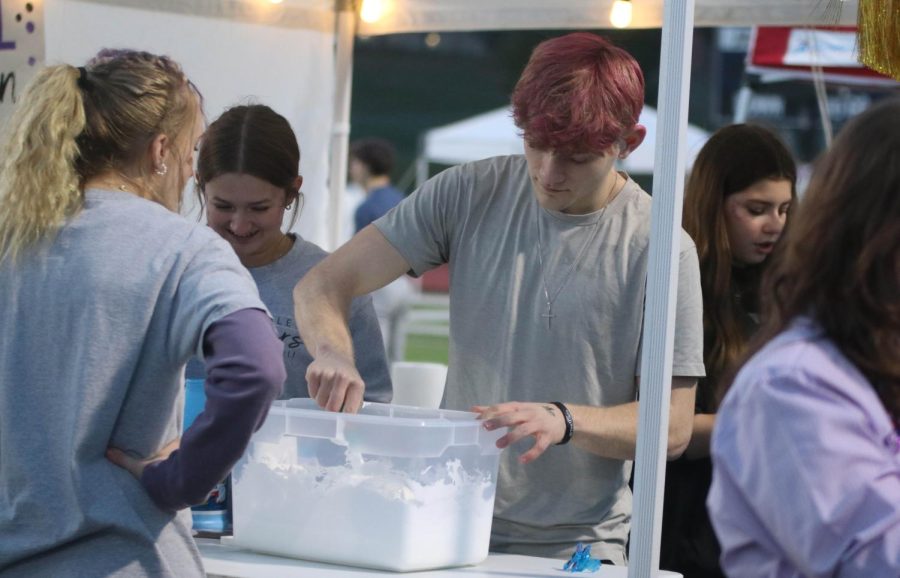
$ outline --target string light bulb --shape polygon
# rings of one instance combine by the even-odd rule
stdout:
[[[363,0],[360,10],[360,19],[364,22],[371,24],[377,22],[382,16],[386,8],[384,0]]]
[[[626,28],[631,24],[632,18],[632,4],[631,0],[614,0],[610,13],[610,21],[613,26],[617,28]]]

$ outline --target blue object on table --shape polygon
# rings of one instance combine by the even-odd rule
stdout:
[[[569,560],[563,565],[563,570],[569,572],[594,572],[598,571],[601,565],[601,561],[591,557],[591,545],[584,545],[579,542],[576,546],[575,551]]]
[[[203,532],[223,534],[231,530],[230,485],[230,476],[217,485],[208,496],[206,503],[192,507],[193,530],[197,532]],[[188,428],[202,411],[205,405],[205,379],[185,379],[185,386],[184,429]]]

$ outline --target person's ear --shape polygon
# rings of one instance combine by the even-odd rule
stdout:
[[[285,209],[290,209],[294,203],[300,199],[301,195],[299,191],[303,182],[303,177],[299,174],[293,181],[290,188],[286,192],[286,202]]]
[[[621,143],[618,158],[625,159],[642,143],[646,136],[646,127],[637,123],[634,128],[624,134],[620,140]]]
[[[150,164],[151,170],[156,174],[161,176],[166,174],[168,168],[166,163],[169,153],[170,143],[166,134],[159,134],[154,137],[149,146]]]

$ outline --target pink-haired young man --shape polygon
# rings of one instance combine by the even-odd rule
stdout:
[[[644,79],[637,63],[630,54],[593,34],[575,33],[543,42],[536,48],[515,89],[512,100],[515,120],[525,139],[525,155],[493,158],[458,166],[441,173],[307,274],[293,291],[299,329],[315,359],[307,374],[312,396],[324,407],[354,411],[360,405],[364,384],[356,371],[346,322],[350,299],[382,286],[408,271],[418,275],[445,262],[451,269],[450,365],[443,407],[479,411],[486,428],[510,427],[498,445],[509,448],[502,455],[491,543],[493,551],[566,558],[578,542],[592,543],[594,555],[622,565],[630,523],[631,495],[628,484],[637,438],[637,387],[650,221],[650,198],[633,180],[615,170],[615,159],[627,157],[643,140],[646,129],[637,123],[643,101]],[[669,455],[679,456],[690,439],[696,377],[704,376],[701,297],[697,254],[691,239],[682,235],[669,439]]]

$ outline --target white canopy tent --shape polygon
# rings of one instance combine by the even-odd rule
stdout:
[[[427,177],[429,163],[453,165],[490,157],[522,153],[523,141],[513,121],[510,109],[505,107],[473,116],[450,124],[434,128],[424,133],[420,152],[417,158],[417,186],[422,184]],[[638,121],[648,130],[644,143],[618,164],[619,168],[631,174],[652,174],[655,164],[655,144],[658,130],[656,109],[645,105]],[[691,167],[695,157],[710,135],[707,131],[693,125],[688,125],[685,145],[687,152],[687,170]]]
[[[654,196],[641,372],[639,426],[629,578],[646,577],[658,574],[662,492],[670,391],[678,238],[680,230],[687,121],[687,100],[691,66],[692,30],[694,26],[747,26],[757,24],[799,25],[855,24],[857,0],[634,0],[633,27],[662,27],[658,136],[655,145],[658,162],[654,170]],[[191,52],[181,50],[183,43],[193,44],[193,50],[209,54],[236,49],[229,54],[242,62],[241,73],[273,68],[258,65],[274,57],[292,62],[299,68],[325,67],[334,71],[332,83],[309,89],[309,84],[271,96],[293,101],[294,111],[303,111],[310,122],[331,118],[329,232],[332,241],[340,237],[340,201],[345,184],[352,46],[356,20],[351,0],[286,0],[273,7],[265,0],[158,0],[148,7],[143,0],[81,0],[178,14],[189,17],[189,24],[167,32],[166,39],[144,35],[149,20],[134,16],[114,30],[85,18],[75,24],[67,18],[57,18],[55,32],[48,21],[48,37],[53,33],[82,48],[70,53],[65,43],[47,55],[82,61],[88,52],[83,46],[94,33],[119,34],[123,44],[165,51],[184,61]],[[411,32],[542,28],[577,29],[609,28],[610,0],[424,0],[381,0],[386,9],[382,17],[374,23],[358,23],[358,33],[365,35]],[[260,44],[268,47],[255,65],[233,45],[231,35],[211,35],[198,39],[194,27],[203,28],[202,19],[210,17],[275,27],[298,28],[327,36],[332,29],[336,37],[334,58],[320,50],[300,51],[285,39]],[[211,73],[214,78],[224,70],[188,69],[192,75]],[[79,3],[72,0],[46,0],[47,4],[73,5]],[[285,74],[282,80],[289,85],[301,75]],[[325,146],[315,153],[307,145],[305,155],[325,155]],[[113,18],[105,12],[101,20],[108,23]]]

